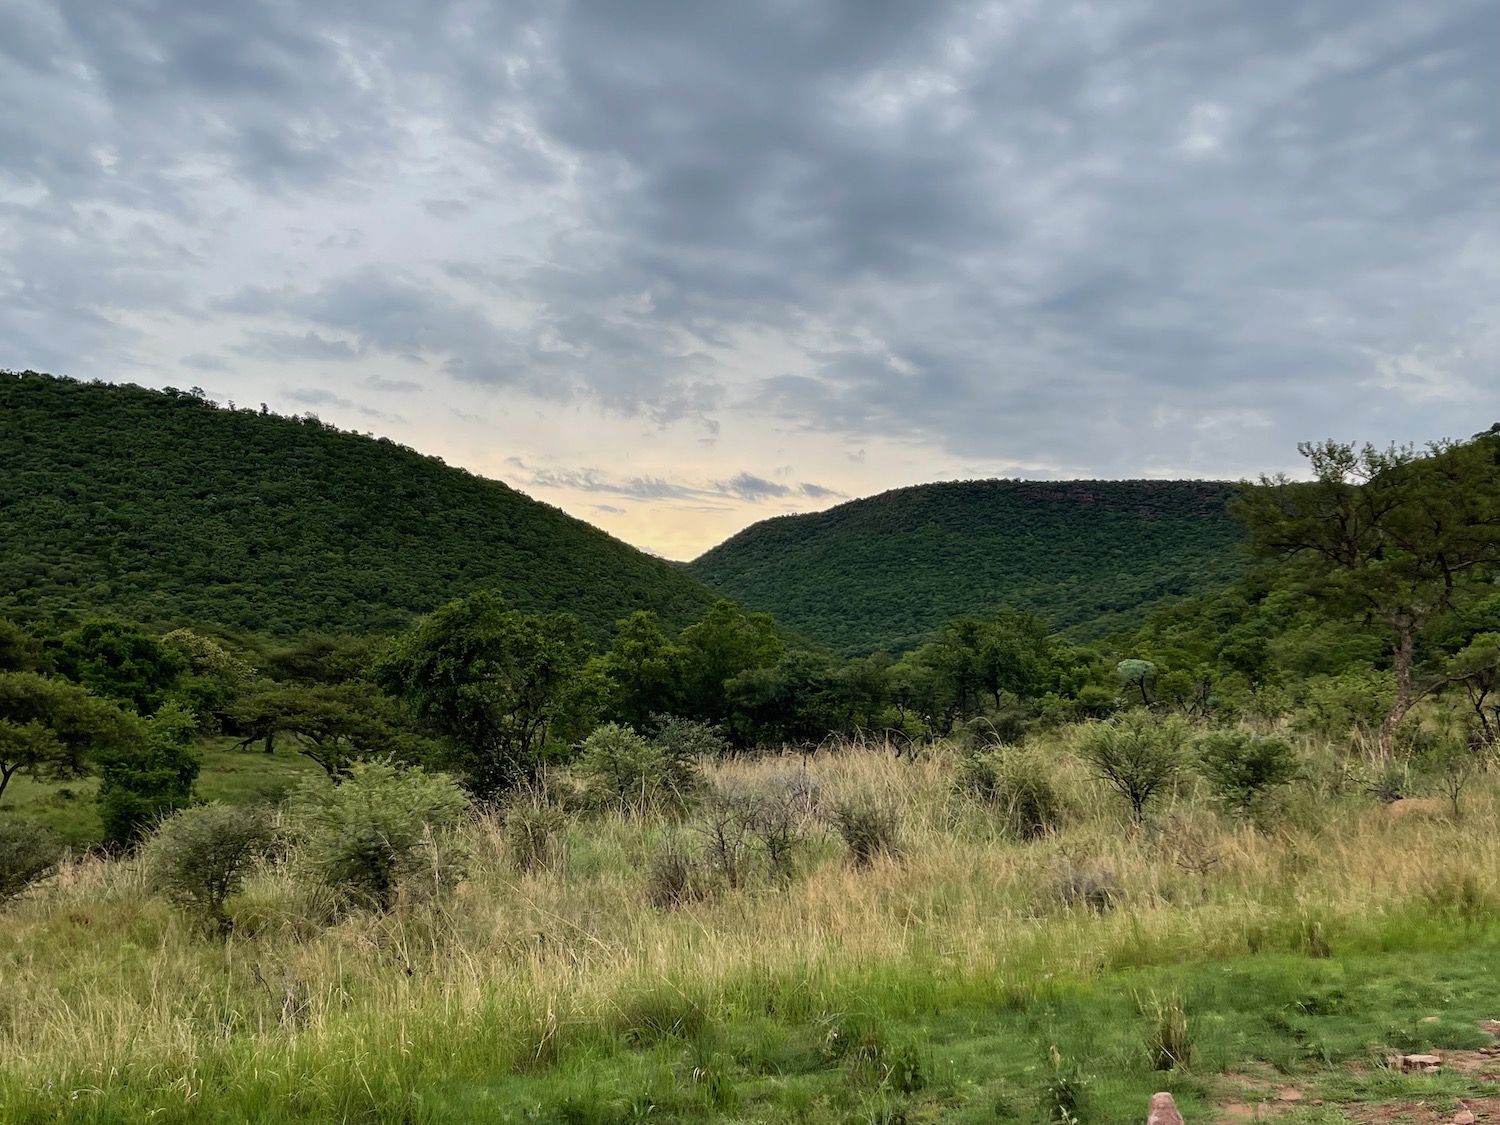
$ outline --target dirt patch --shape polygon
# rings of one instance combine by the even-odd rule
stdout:
[[[1345,1103],[1339,1107],[1343,1115],[1359,1125],[1449,1125],[1457,1112],[1465,1107],[1474,1114],[1476,1125],[1484,1125],[1500,1121],[1500,1097],[1465,1097],[1460,1099],[1406,1100],[1372,1103]]]

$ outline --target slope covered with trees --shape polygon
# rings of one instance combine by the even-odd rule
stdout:
[[[780,622],[842,652],[907,649],[956,616],[987,613],[999,604],[1029,610],[1075,635],[1096,635],[1140,621],[1154,603],[1224,585],[1244,573],[1243,532],[1224,510],[1233,487],[1229,483],[1196,481],[1071,481],[982,480],[921,485],[854,501],[821,513],[780,517],[754,525],[689,564],[690,572],[739,602],[773,613]]]
[[[0,375],[0,506],[0,614],[113,612],[139,621],[207,623],[273,633],[314,629],[395,631],[453,597],[481,589],[497,590],[524,610],[572,612],[591,635],[602,635],[615,619],[644,608],[681,627],[698,617],[715,598],[698,580],[500,482],[484,479],[384,439],[343,432],[318,420],[215,406],[200,394],[83,382],[29,373]]]

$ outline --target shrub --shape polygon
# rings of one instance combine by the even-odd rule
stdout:
[[[647,901],[655,908],[663,910],[675,909],[708,897],[708,883],[701,865],[689,854],[676,845],[670,845],[654,857],[648,876],[646,890]]]
[[[231,927],[225,911],[226,900],[239,890],[250,867],[270,850],[275,841],[275,830],[270,811],[263,806],[228,806],[216,802],[182,810],[163,822],[144,850],[150,882],[177,905],[193,911],[216,923],[222,933]]]
[[[1129,802],[1133,823],[1143,823],[1147,803],[1175,779],[1183,764],[1183,750],[1188,737],[1187,724],[1175,717],[1159,720],[1145,711],[1129,712],[1113,721],[1090,723],[1081,728],[1077,743],[1078,752],[1090,765],[1098,778],[1110,784]]]
[[[62,845],[51,831],[39,822],[25,819],[7,819],[0,820],[0,903],[17,894],[31,883],[51,872],[57,865],[63,850]]]
[[[1010,748],[966,755],[960,762],[954,784],[959,793],[993,810],[1001,819],[1006,831],[1020,840],[1033,840],[1052,832],[1062,820],[1063,802],[1048,774],[1048,770],[1037,755]]]
[[[1118,883],[1113,869],[1106,864],[1082,864],[1064,856],[1056,866],[1050,886],[1051,894],[1067,907],[1082,906],[1097,913],[1104,913],[1115,906],[1119,894]]]
[[[563,810],[547,802],[542,796],[535,794],[513,800],[507,805],[504,816],[505,839],[512,862],[520,874],[529,874],[562,866],[565,858],[568,817]]]
[[[838,804],[830,812],[830,820],[845,844],[849,862],[856,868],[869,867],[879,855],[895,859],[899,855],[900,816],[895,810],[881,806],[866,797]]]
[[[1046,1125],[1079,1125],[1089,1117],[1088,1082],[1075,1060],[1064,1060],[1054,1045],[1050,1050],[1051,1067],[1041,1093],[1041,1116]]]
[[[590,796],[596,804],[638,814],[656,806],[681,807],[699,787],[694,760],[682,751],[681,739],[671,747],[649,741],[628,727],[610,723],[599,727],[581,743],[578,768]]]
[[[1215,731],[1199,739],[1197,745],[1199,766],[1221,802],[1236,815],[1247,816],[1262,810],[1274,791],[1296,779],[1300,773],[1297,753],[1285,740],[1272,736],[1262,736],[1243,731]]]
[[[460,875],[457,853],[444,838],[456,825],[468,802],[457,784],[446,775],[425,772],[418,767],[400,769],[385,763],[367,762],[353,764],[343,784],[309,783],[292,800],[292,817],[301,834],[300,860],[315,879],[337,892],[349,904],[389,911],[396,903],[398,889],[407,884],[415,891],[438,893],[455,883]]]

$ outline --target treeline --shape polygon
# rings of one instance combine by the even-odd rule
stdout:
[[[1500,724],[1500,430],[1466,442],[1381,451],[1328,443],[1306,447],[1315,480],[1300,483],[1273,477],[1241,489],[1231,508],[1265,565],[1235,586],[1158,611],[1141,628],[1084,646],[1067,641],[1034,614],[1012,609],[955,619],[906,654],[844,658],[793,643],[771,618],[719,600],[683,629],[674,629],[649,610],[623,617],[602,646],[570,614],[521,610],[489,590],[459,597],[392,639],[308,633],[296,641],[178,629],[161,635],[120,621],[89,620],[59,629],[38,621],[0,626],[0,793],[16,774],[56,780],[96,772],[105,830],[113,844],[129,844],[152,819],[191,800],[199,733],[226,734],[247,750],[305,753],[337,782],[364,758],[449,770],[480,800],[497,799],[571,757],[600,726],[699,753],[817,745],[836,735],[910,750],[929,738],[956,738],[969,748],[1020,743],[1035,729],[1137,708],[1180,713],[1215,725],[1239,719],[1340,737],[1362,737],[1394,764],[1399,746],[1492,746]]]

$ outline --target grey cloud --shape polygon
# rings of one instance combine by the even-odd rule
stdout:
[[[377,376],[368,376],[362,381],[364,386],[370,389],[396,393],[418,393],[423,391],[424,387],[419,383],[408,380],[395,380],[387,379]]]
[[[792,489],[787,486],[764,479],[747,472],[742,472],[729,479],[712,482],[714,490],[726,495],[733,496],[752,502],[768,499],[785,497],[792,494]]]
[[[222,358],[208,353],[195,353],[180,358],[178,362],[182,365],[193,369],[208,372],[231,372],[234,368]]]
[[[89,374],[137,363],[143,312],[259,318],[240,346],[303,361],[371,352],[421,358],[462,379],[708,428],[728,409],[853,441],[881,434],[944,447],[970,460],[1038,464],[1040,473],[1131,474],[1159,465],[1232,474],[1262,466],[1301,437],[1340,433],[1406,438],[1465,431],[1470,413],[1500,413],[1496,388],[1500,158],[1500,73],[1490,57],[1500,29],[1494,0],[1419,5],[1393,0],[1238,0],[1195,8],[1162,0],[1022,5],[965,0],[834,0],[818,5],[520,0],[515,3],[206,5],[190,1],[19,0],[0,16],[0,339],[15,362]],[[235,207],[304,206],[317,215],[365,198],[400,200],[390,225],[435,219],[464,238],[463,262],[379,236],[351,241],[341,216],[319,255],[257,267],[228,297],[214,258]],[[749,328],[774,334],[807,361],[740,388],[713,356]],[[524,254],[484,224],[494,202],[531,193],[545,237]],[[734,476],[719,491],[785,499]],[[431,148],[445,160],[403,164]]]
[[[597,469],[527,469],[521,458],[511,457],[506,462],[528,473],[523,482],[535,487],[607,494],[640,501],[674,501],[732,499],[755,503],[798,495],[818,499],[842,495],[822,486],[804,483],[795,488],[762,478],[749,472],[741,472],[727,479],[692,484],[645,476],[618,478]],[[703,510],[724,510],[717,506]]]
[[[311,331],[299,335],[282,332],[251,332],[244,343],[231,346],[232,350],[248,356],[276,360],[299,359],[326,360],[352,360],[358,358],[358,352],[347,341],[325,337]]]

